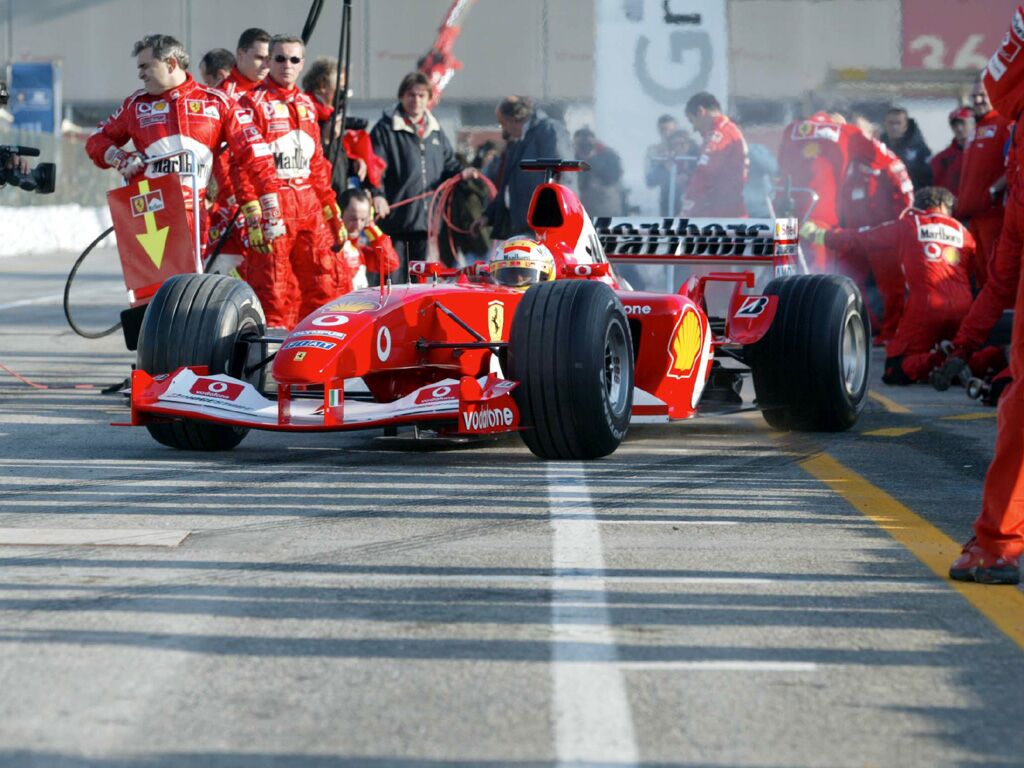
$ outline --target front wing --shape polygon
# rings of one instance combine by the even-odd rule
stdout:
[[[517,383],[491,375],[479,378],[447,379],[421,388],[393,402],[380,403],[344,398],[343,381],[336,387],[326,386],[313,397],[296,398],[290,388],[278,385],[278,400],[268,398],[250,384],[223,374],[208,375],[203,367],[183,367],[169,374],[152,376],[143,371],[133,371],[131,397],[132,427],[179,418],[274,431],[338,431],[435,422],[456,422],[456,434],[486,434],[515,431],[519,428],[519,413],[511,394]]]

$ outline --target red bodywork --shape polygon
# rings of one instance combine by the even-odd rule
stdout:
[[[410,273],[422,282],[380,289],[365,289],[341,296],[305,318],[286,337],[272,364],[278,399],[267,398],[250,385],[224,376],[208,376],[203,368],[184,368],[158,378],[136,370],[132,390],[133,425],[172,416],[275,430],[345,430],[401,424],[446,423],[462,434],[517,430],[520,420],[511,394],[517,385],[503,378],[500,362],[522,292],[494,284],[480,265],[456,271],[425,263],[412,263]],[[796,238],[796,221],[648,219],[590,219],[573,191],[551,181],[536,188],[529,215],[537,237],[554,253],[559,279],[598,279],[616,290],[629,319],[635,354],[634,421],[686,419],[695,413],[718,347],[746,345],[760,338],[772,324],[778,298],[745,293],[755,285],[753,268],[772,266],[776,275],[792,272]],[[692,278],[675,294],[629,291],[616,275],[610,262],[708,264],[744,269]],[[730,283],[733,291],[727,316],[716,334],[703,306],[707,283]],[[363,380],[373,400],[345,399],[346,381]]]

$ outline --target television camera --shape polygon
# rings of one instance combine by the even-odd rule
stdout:
[[[10,184],[27,191],[34,191],[41,194],[54,193],[56,178],[56,165],[52,163],[41,163],[27,172],[23,172],[20,163],[15,160],[19,157],[36,157],[40,155],[40,150],[36,148],[16,145],[0,145],[0,187]],[[9,92],[5,82],[0,81],[0,107],[6,106],[9,100]]]

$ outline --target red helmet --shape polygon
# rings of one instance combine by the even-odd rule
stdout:
[[[957,121],[961,121],[966,122],[974,117],[973,112],[969,107],[958,107],[949,114],[949,123],[951,124]]]

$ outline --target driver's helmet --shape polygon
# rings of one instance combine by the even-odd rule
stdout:
[[[532,239],[516,238],[504,242],[491,257],[489,272],[496,283],[509,287],[524,289],[541,282],[553,280],[555,276],[555,264],[553,256],[546,246]]]

